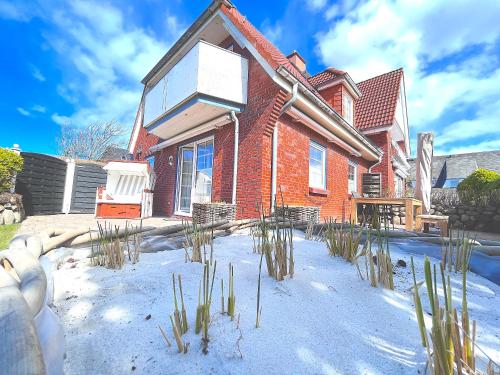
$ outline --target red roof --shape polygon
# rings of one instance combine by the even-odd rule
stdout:
[[[298,80],[307,88],[316,94],[320,98],[324,100],[320,95],[308,81],[306,77],[292,64],[286,56],[252,25],[235,7],[231,7],[224,3],[221,4],[221,9],[247,39],[257,50],[272,68],[275,70],[281,65],[285,68]]]
[[[398,69],[366,80],[357,84],[362,94],[360,99],[355,102],[355,125],[360,130],[392,125],[394,120],[397,102],[399,96],[402,77],[403,77],[403,68]]]
[[[314,87],[317,87],[324,83],[334,79],[345,74],[345,72],[331,67],[330,67],[315,75],[310,77],[308,80]]]

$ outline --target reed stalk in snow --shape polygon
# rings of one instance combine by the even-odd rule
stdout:
[[[427,329],[424,319],[424,312],[419,293],[419,285],[416,280],[413,258],[411,260],[411,265],[413,276],[413,289],[417,319],[422,342],[427,351],[428,359],[428,364],[433,375],[458,375],[467,374],[478,375],[483,374],[477,367],[476,349],[480,350],[488,359],[486,374],[495,374],[495,371],[500,371],[500,367],[479,348],[475,342],[476,330],[476,322],[474,321],[470,324],[467,302],[466,269],[462,270],[462,310],[460,319],[456,308],[452,304],[452,290],[449,273],[446,277],[444,265],[440,265],[441,284],[443,292],[443,299],[442,306],[438,293],[438,273],[434,264],[433,268],[427,256],[424,261],[424,273],[427,292],[432,318],[432,324],[430,328],[430,340],[427,335]]]
[[[388,289],[394,290],[393,269],[392,261],[390,256],[389,243],[388,235],[378,231],[377,238],[378,246],[377,250],[376,255],[377,260],[378,282]]]
[[[258,235],[259,243],[255,252],[262,252],[265,258],[268,275],[281,282],[287,276],[293,277],[295,268],[294,257],[293,230],[293,223],[287,215],[288,211],[283,203],[283,196],[282,198],[281,211],[283,215],[278,215],[276,210],[272,215],[271,220],[267,220],[264,213],[264,210],[261,205],[259,216],[259,222],[257,226],[259,231]],[[277,202],[275,199],[275,207],[277,207]]]
[[[445,269],[447,268],[450,273],[453,270],[458,273],[464,269],[469,271],[470,265],[470,260],[472,253],[472,246],[475,241],[473,240],[463,230],[461,237],[459,231],[456,231],[456,236],[453,235],[454,231],[450,228],[450,236],[447,243],[443,240],[442,247],[442,264]]]
[[[223,279],[221,279],[221,314],[223,314],[225,313],[225,309],[224,300],[225,299],[224,294],[224,286]]]
[[[211,249],[211,254],[213,257],[213,238],[212,233],[214,232],[209,232],[202,227],[204,226],[200,226],[195,223],[190,223],[187,221],[183,222],[185,236],[184,247],[186,251],[186,254],[188,254],[188,249],[191,248],[191,256],[188,258],[193,262],[205,263],[206,259],[206,245],[210,243]]]
[[[176,327],[178,331],[182,336],[183,333],[181,316],[180,312],[178,308],[178,304],[176,292],[176,287],[175,274],[172,274],[173,293],[174,299],[174,319]]]
[[[180,294],[181,298],[181,316],[182,320],[181,322],[182,334],[186,333],[188,329],[188,324],[184,301],[183,296],[183,291],[182,286],[181,275],[178,275],[179,287]]]
[[[204,306],[202,302],[201,292],[202,288],[202,282],[200,281],[199,289],[199,293],[198,304],[196,314],[195,329],[195,333],[197,334],[201,331],[202,325],[203,314]]]
[[[211,273],[211,267],[209,261],[205,262],[202,284],[203,284],[203,297],[202,295],[203,304],[198,306],[200,313],[200,322],[199,326],[202,333],[202,350],[204,354],[208,354],[208,345],[209,339],[208,330],[210,323],[210,309],[212,301],[212,295],[217,263],[217,261],[214,261],[214,265]],[[197,320],[196,327],[197,333],[199,332],[198,327],[198,310],[197,313]]]
[[[228,299],[227,304],[228,314],[231,318],[232,321],[234,319],[235,307],[234,283],[234,268],[230,262],[229,264],[229,273],[228,294]]]
[[[256,320],[256,328],[259,328],[261,319],[262,308],[260,305],[261,284],[261,272],[263,256],[262,252],[261,255],[259,265],[258,287],[257,290],[257,301]]]
[[[169,347],[173,346],[171,344],[171,343],[168,338],[165,332],[161,326],[159,324],[158,327],[161,333],[164,340],[168,346]]]
[[[170,319],[174,336],[178,348],[178,352],[180,353],[184,352],[184,346],[181,335],[171,315],[170,314]]]
[[[124,247],[120,238],[118,226],[113,227],[105,221],[103,225],[97,221],[99,233],[99,239],[95,247],[92,240],[91,265],[102,266],[113,269],[120,269],[125,262]],[[128,234],[126,230],[125,233],[124,243],[128,243]]]

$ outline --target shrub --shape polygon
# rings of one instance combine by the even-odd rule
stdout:
[[[486,203],[489,201],[495,201],[499,198],[498,193],[500,190],[500,174],[496,172],[483,169],[478,169],[462,181],[457,187],[457,189],[461,202],[479,203],[481,202]]]
[[[21,156],[10,150],[4,148],[0,148],[0,192],[7,191],[11,188],[12,184],[12,180],[16,173],[21,172],[23,165],[23,160]]]
[[[472,191],[481,192],[493,190],[500,188],[500,174],[496,172],[484,169],[478,169],[470,175],[457,185],[457,190],[461,192],[466,191]]]

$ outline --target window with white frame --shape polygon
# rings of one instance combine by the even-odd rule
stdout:
[[[348,94],[343,92],[342,97],[342,110],[344,119],[350,124],[353,125],[353,101],[352,97]]]
[[[398,175],[395,175],[394,178],[395,190],[395,194],[397,198],[403,197],[404,195],[404,179]]]
[[[354,161],[349,161],[348,166],[348,192],[350,193],[357,192],[357,163],[353,162]]]
[[[326,149],[318,144],[314,142],[310,142],[309,153],[309,186],[313,188],[326,189]]]

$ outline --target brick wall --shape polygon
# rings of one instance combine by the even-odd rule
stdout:
[[[256,209],[258,203],[262,202],[266,208],[270,206],[272,128],[276,118],[276,114],[285,100],[279,88],[247,50],[243,50],[229,37],[220,45],[225,48],[233,43],[234,51],[249,59],[248,78],[248,101],[245,111],[237,115],[239,120],[240,127],[239,132],[239,152],[237,194],[237,218],[257,217],[258,213]],[[232,175],[234,140],[234,128],[232,124],[231,129],[227,134],[221,152],[225,157],[226,167],[223,167],[225,176],[221,177],[217,171],[218,184],[222,185],[216,195],[228,197],[230,202],[232,191]]]
[[[342,95],[345,90],[342,84],[338,83],[340,84],[334,85],[336,86],[329,87],[320,91],[321,94],[324,98],[335,110],[339,114],[343,117],[342,108]]]
[[[149,134],[145,128],[141,127],[139,131],[135,146],[133,151],[134,159],[137,160],[144,160],[144,158],[150,155],[149,148],[157,144],[162,140],[153,134]]]
[[[380,133],[368,135],[368,136],[377,146],[383,150],[382,162],[373,168],[372,167],[372,172],[377,173],[381,173],[382,181],[382,192],[389,194],[394,192],[394,173],[392,163],[392,149],[391,136],[389,132],[385,131]]]
[[[317,206],[321,207],[320,212],[321,218],[334,217],[338,219],[349,218],[350,210],[350,195],[348,191],[348,161],[352,160],[358,162],[357,178],[358,192],[361,192],[362,174],[366,172],[368,165],[366,161],[349,155],[346,151],[336,145],[329,143],[323,138],[302,124],[294,122],[287,116],[282,116],[279,121],[278,173],[277,177],[278,193],[281,187],[285,204],[294,205]],[[309,193],[309,145],[311,140],[321,145],[327,149],[327,157],[326,164],[327,174],[326,178],[327,188],[324,194]]]

